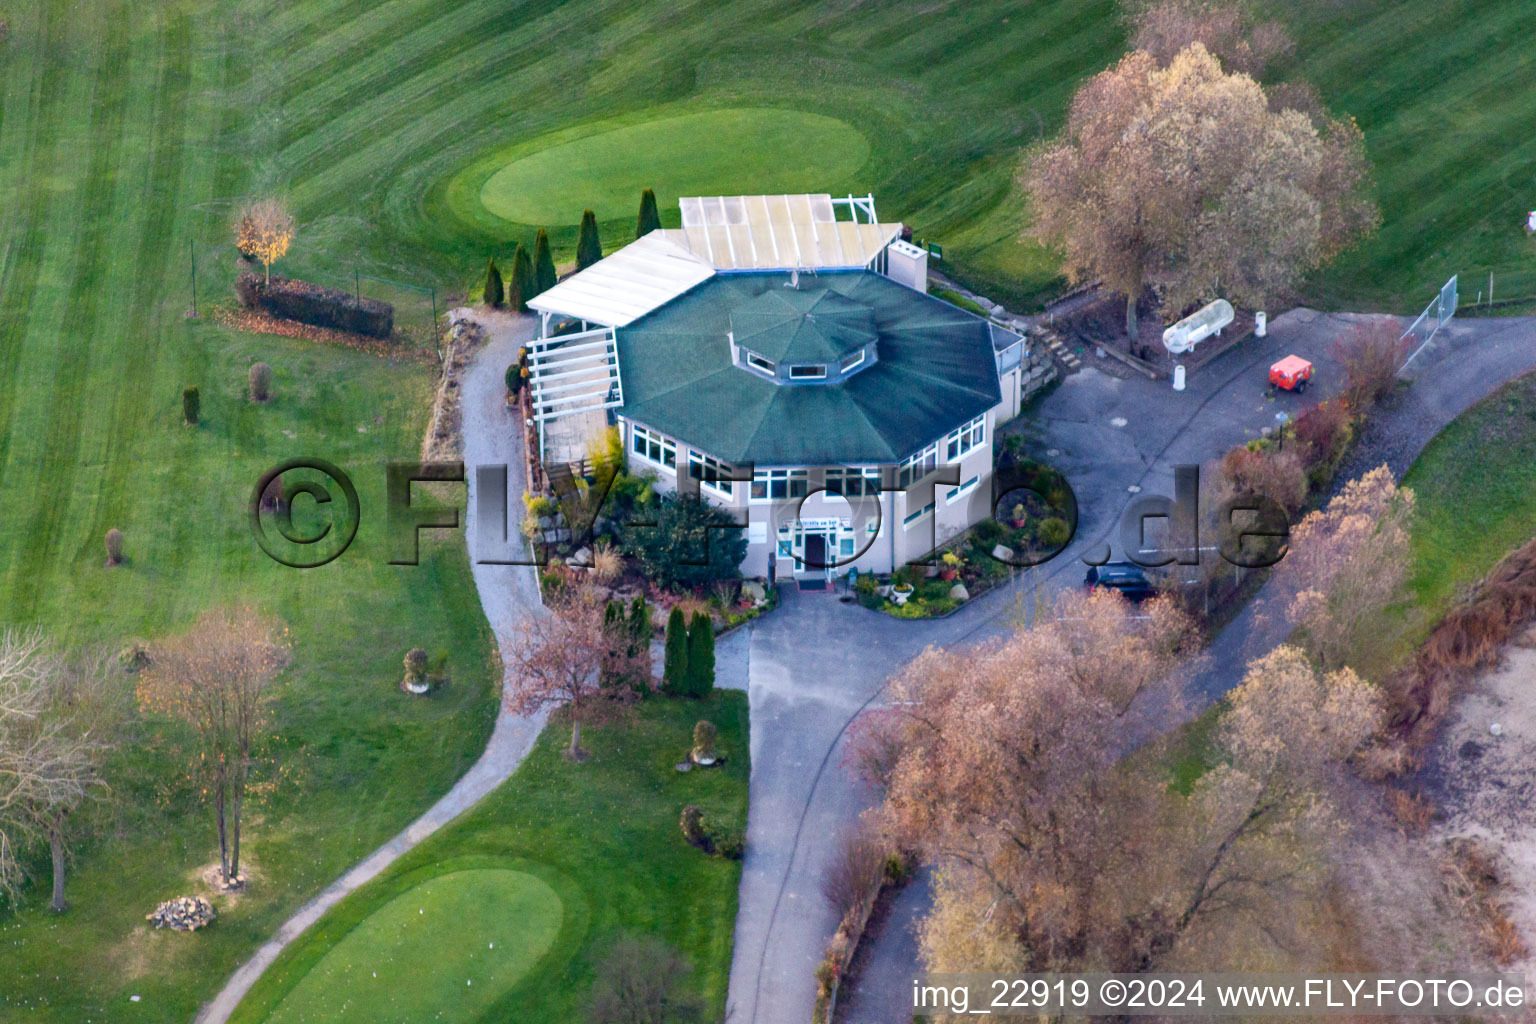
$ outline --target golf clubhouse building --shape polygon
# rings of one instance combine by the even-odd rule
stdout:
[[[531,300],[542,319],[542,337],[529,345],[530,389],[544,461],[574,461],[593,432],[616,422],[634,470],[655,472],[658,490],[686,490],[735,512],[749,540],[743,574],[800,579],[849,571],[885,572],[922,556],[992,511],[993,438],[996,427],[1019,413],[1022,335],[926,294],[928,252],[902,240],[902,225],[878,222],[872,197],[813,195],[682,198],[682,229],[658,229]]]

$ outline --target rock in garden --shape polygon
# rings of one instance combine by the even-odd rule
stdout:
[[[1014,552],[1010,547],[1002,544],[997,544],[991,552],[993,558],[1005,562],[1009,561],[1013,558]]]
[[[948,598],[963,602],[968,600],[970,596],[968,591],[964,584],[958,583],[951,587],[948,593]]]
[[[747,580],[742,583],[741,588],[743,595],[754,601],[760,601],[766,599],[766,591],[763,585],[757,581]]]

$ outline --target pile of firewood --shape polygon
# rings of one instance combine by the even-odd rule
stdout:
[[[204,897],[179,897],[162,903],[150,914],[146,915],[146,919],[154,924],[157,929],[166,927],[180,931],[194,931],[211,923],[215,916],[214,906]]]

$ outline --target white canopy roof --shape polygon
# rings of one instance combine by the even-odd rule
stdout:
[[[683,228],[655,230],[532,299],[528,306],[541,312],[567,316],[610,327],[622,327],[679,296],[720,271],[742,271],[863,269],[901,232],[901,223],[880,224],[874,214],[872,197],[833,200],[829,194],[761,196],[689,197],[680,200]],[[854,219],[837,221],[834,208],[838,204],[847,205]]]
[[[669,232],[653,231],[532,299],[528,306],[539,311],[560,314],[611,327],[624,326],[714,275],[714,269],[668,237]]]

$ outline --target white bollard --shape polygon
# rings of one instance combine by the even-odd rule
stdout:
[[[1176,391],[1182,392],[1185,388],[1186,367],[1181,364],[1176,364],[1174,368],[1172,388]]]
[[[1267,312],[1260,311],[1255,314],[1255,332],[1256,336],[1261,338],[1267,336]]]

